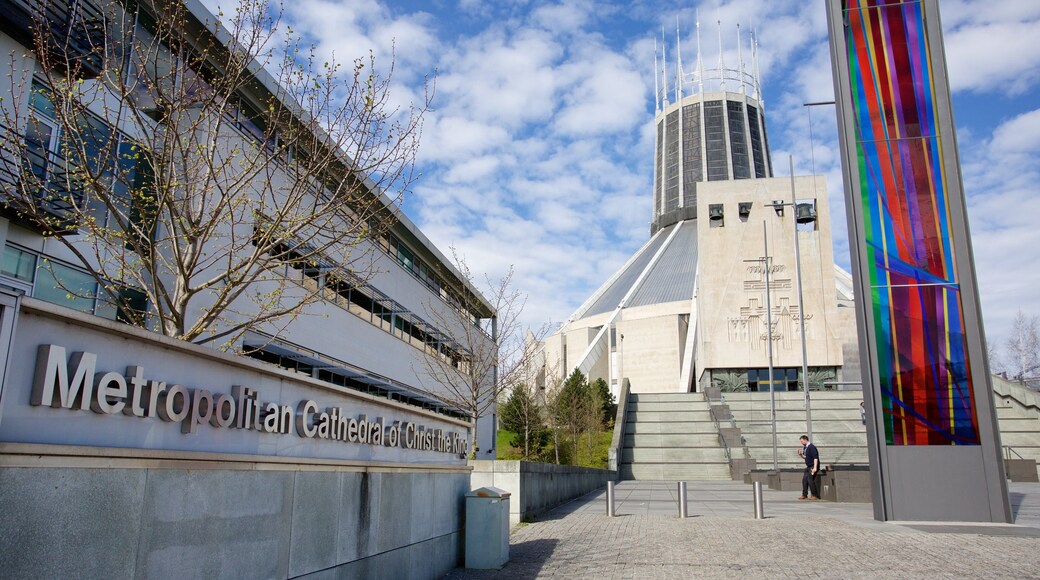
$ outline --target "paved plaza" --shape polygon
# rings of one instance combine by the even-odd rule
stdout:
[[[676,482],[627,481],[616,484],[616,518],[605,517],[605,489],[571,502],[511,531],[509,563],[500,571],[455,570],[446,579],[522,578],[760,578],[797,577],[818,578],[1040,578],[1040,483],[1010,483],[1010,493],[1016,524],[956,524],[932,522],[885,523],[874,521],[871,505],[797,500],[798,493],[764,490],[765,520],[754,520],[752,486],[738,482],[689,482],[688,487],[688,519],[678,519]]]

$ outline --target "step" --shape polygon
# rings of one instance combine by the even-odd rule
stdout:
[[[661,411],[695,411],[708,412],[710,408],[709,402],[705,401],[687,400],[689,401],[630,401],[627,407],[628,412]]]
[[[858,410],[814,409],[810,412],[813,420],[840,420],[861,422],[861,416]],[[737,421],[746,420],[744,421],[767,420],[771,418],[771,410],[767,407],[750,410],[731,409],[730,410]],[[786,409],[776,408],[777,420],[804,420],[806,415],[804,409]]]
[[[713,435],[717,432],[713,421],[686,421],[664,422],[630,421],[626,423],[625,434],[686,434],[709,433]]]
[[[814,431],[813,442],[820,448],[826,445],[835,446],[867,447],[867,433],[829,432]],[[747,445],[772,445],[772,432],[750,432],[742,431],[742,437]],[[783,447],[800,448],[799,440],[800,434],[777,432],[778,445]]]
[[[724,449],[719,448],[661,448],[637,447],[639,448],[623,448],[621,462],[634,464],[655,463],[683,463],[720,462],[725,463],[727,460]]]
[[[707,401],[702,393],[630,393],[629,398],[629,402],[676,402],[699,401]]]
[[[640,411],[632,413],[628,413],[626,417],[626,422],[645,421],[651,422],[672,421],[712,421],[710,413],[706,410],[700,411]]]
[[[853,401],[820,401],[813,399],[810,404],[811,411],[822,410],[835,410],[859,413],[859,400]],[[739,411],[765,409],[770,408],[770,403],[768,399],[750,401],[742,400],[727,399],[721,404],[726,404],[732,409]],[[804,399],[797,400],[777,400],[774,405],[779,409],[805,411]]]
[[[1022,446],[1027,447],[1040,447],[1040,432],[1009,432],[1001,431],[1001,445],[1016,447]]]
[[[730,467],[725,463],[708,463],[706,464],[621,464],[619,471],[620,478],[624,480],[698,481],[703,480],[713,481],[726,480],[731,480]]]
[[[859,419],[855,421],[818,420],[813,418],[813,433],[826,431],[845,432],[865,432],[865,427]],[[800,420],[777,420],[776,427],[778,432],[803,434],[808,427],[804,418]],[[736,420],[735,425],[746,432],[772,432],[772,422],[766,418],[752,422]]]
[[[719,447],[720,443],[717,433],[677,434],[666,434],[642,433],[640,434],[625,435],[623,439],[623,447]]]
[[[1002,433],[1006,432],[1015,431],[1040,432],[1040,421],[1034,418],[1020,417],[1015,417],[1011,418],[998,418],[998,427]]]
[[[868,450],[863,448],[840,447],[842,448],[829,448],[825,451],[821,448],[821,464],[842,463],[857,463],[862,464],[868,462]],[[772,446],[747,446],[750,457],[757,459],[760,464],[772,463]],[[782,464],[804,465],[804,460],[789,449],[781,447],[778,450],[778,460]]]

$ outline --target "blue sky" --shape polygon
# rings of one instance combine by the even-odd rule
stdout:
[[[812,112],[813,146],[810,150],[808,111],[801,103],[833,99],[823,1],[717,0],[699,2],[503,1],[297,0],[286,7],[290,18],[323,53],[344,61],[373,52],[384,63],[395,61],[395,99],[402,103],[421,100],[423,78],[435,78],[434,108],[426,117],[419,160],[420,177],[405,201],[405,211],[439,247],[456,246],[474,270],[496,276],[515,265],[517,286],[529,295],[526,317],[532,324],[563,321],[649,237],[655,40],[665,30],[669,63],[674,64],[677,20],[682,37],[683,61],[689,68],[695,60],[694,24],[699,10],[705,61],[717,60],[717,24],[720,20],[727,63],[736,63],[736,25],[757,32],[768,131],[776,175],[787,175],[788,155],[794,155],[796,174],[810,174],[813,156],[816,172],[827,177],[832,213],[842,216],[844,205],[833,107],[816,107]],[[941,9],[980,291],[989,342],[1001,352],[1015,313],[1040,314],[1040,46],[1040,1],[943,0]],[[849,261],[844,217],[837,217],[832,225],[836,260],[847,269]]]

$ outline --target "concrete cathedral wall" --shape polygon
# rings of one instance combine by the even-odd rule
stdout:
[[[491,486],[510,492],[510,523],[515,524],[549,510],[570,500],[606,486],[607,481],[617,481],[617,472],[598,469],[523,461],[469,461],[473,469],[469,485],[474,489]]]
[[[408,425],[452,437],[465,435],[465,423],[402,404],[333,386],[264,364],[174,340],[37,301],[0,292],[0,346],[6,349],[0,405],[0,571],[7,578],[103,578],[108,577],[239,578],[348,577],[437,578],[461,563],[464,495],[469,489],[469,471],[463,453],[388,437],[391,432]],[[245,425],[164,418],[177,404],[160,402],[157,415],[140,411],[158,406],[143,395],[132,405],[136,390],[156,389],[160,378],[168,392],[180,384],[184,405],[202,392],[212,393],[213,402],[239,385],[253,389],[259,401],[293,411],[293,425],[281,432]],[[317,435],[319,412],[332,410],[359,424],[364,416],[384,434],[382,440],[332,439]],[[59,345],[69,354],[68,377],[54,379],[55,396],[34,404],[41,383],[55,376],[44,345]],[[96,354],[94,381],[76,382],[75,352]],[[58,397],[63,379],[65,391],[89,388],[86,398]],[[150,383],[147,388],[131,380],[138,367]],[[240,398],[230,413],[246,408]],[[122,394],[116,386],[126,368]],[[307,414],[311,402],[320,411]]]

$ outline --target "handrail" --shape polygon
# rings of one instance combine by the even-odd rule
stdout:
[[[704,398],[709,402],[709,415],[713,421],[718,439],[727,459],[727,463],[732,464],[732,456],[728,445],[721,431],[720,423],[716,415],[715,410],[716,406],[711,404],[711,400],[707,397]]]
[[[622,454],[622,448],[624,440],[624,433],[626,426],[628,396],[630,388],[629,380],[625,377],[622,381],[618,397],[618,402],[615,420],[614,430],[610,449],[608,451],[608,469],[620,473],[619,466]]]
[[[1012,460],[1011,454],[1012,453],[1020,459],[1026,459],[1017,452],[1010,446],[1005,445],[1003,446],[1005,453],[1005,459],[1008,461]]]
[[[1040,392],[1034,391],[1015,381],[1009,380],[994,374],[991,378],[992,387],[995,395],[1015,401],[1019,405],[1028,412],[1040,415]]]

